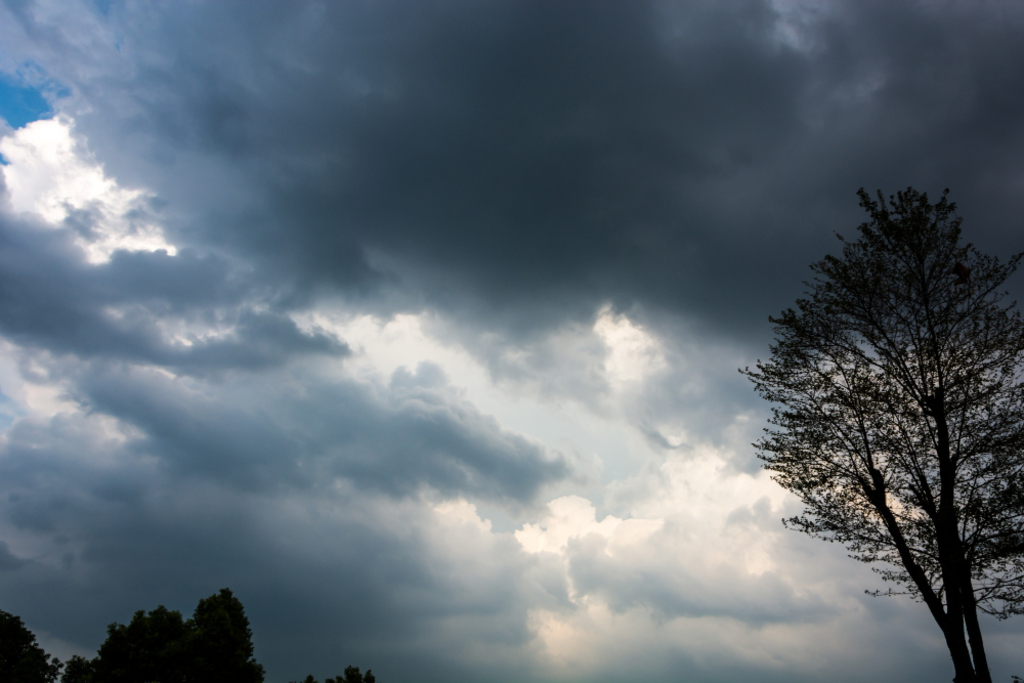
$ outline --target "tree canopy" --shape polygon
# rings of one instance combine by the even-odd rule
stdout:
[[[225,587],[217,594],[199,601],[192,618],[185,626],[190,629],[186,647],[191,673],[187,681],[198,683],[218,683],[229,680],[239,683],[262,683],[264,676],[263,667],[255,661],[251,630],[242,603]]]
[[[215,594],[200,600],[190,619],[185,620],[180,612],[160,606],[149,612],[137,611],[128,624],[111,623],[107,629],[107,637],[94,658],[90,659],[77,655],[71,657],[64,665],[44,652],[19,617],[0,611],[0,683],[55,683],[59,675],[62,683],[263,683],[265,670],[255,659],[250,626],[241,602],[226,587]],[[347,666],[342,675],[325,679],[323,683],[375,683],[375,677],[369,669],[363,675],[358,667]],[[314,677],[308,676],[302,683],[318,683]]]
[[[135,683],[142,681],[157,683],[203,683],[217,681],[230,681],[240,683],[263,683],[263,668],[254,658],[251,630],[242,603],[226,588],[199,602],[191,619],[184,620],[180,613],[160,606],[150,612],[138,611],[127,625],[114,623],[107,628],[107,638],[92,661],[77,657],[68,662],[62,683]]]
[[[114,683],[134,681],[152,681],[156,683],[175,683],[185,680],[187,664],[186,659],[190,631],[180,613],[159,606],[150,612],[137,611],[127,625],[114,623],[107,628],[107,638],[99,649],[98,655],[91,664],[91,672],[93,680]],[[89,668],[83,667],[81,675],[89,672]]]
[[[329,677],[324,679],[323,683],[375,683],[375,677],[372,673],[372,671],[368,669],[365,674],[361,674],[359,667],[347,666],[344,671],[344,675],[339,675],[333,678]],[[320,683],[312,675],[308,675],[301,683]]]
[[[0,681],[7,683],[54,683],[60,672],[60,662],[46,653],[38,644],[35,635],[25,626],[20,618],[0,609]]]
[[[814,265],[806,297],[771,321],[776,333],[770,360],[745,371],[759,393],[774,404],[771,426],[756,447],[775,479],[801,499],[805,511],[785,523],[810,535],[844,543],[855,559],[884,565],[876,570],[895,587],[883,594],[908,594],[925,604],[942,631],[955,667],[955,682],[990,681],[978,611],[1004,618],[1022,612],[1024,597],[1024,323],[1002,288],[1019,263],[1020,254],[1004,263],[961,242],[961,220],[945,192],[935,205],[922,193],[910,188],[888,198],[858,193],[870,220],[859,226],[859,239],[842,241],[842,256],[829,256]]]
[[[255,661],[251,630],[242,603],[225,587],[216,594],[200,600],[191,618],[185,621],[180,613],[160,606],[150,612],[138,611],[127,625],[112,623],[107,630],[107,637],[94,659],[74,658],[69,661],[63,677],[63,683],[200,683],[230,681],[234,683],[263,683],[263,667]]]

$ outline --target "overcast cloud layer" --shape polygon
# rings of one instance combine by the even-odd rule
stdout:
[[[160,604],[188,613],[199,599],[229,585],[245,604],[269,683],[337,674],[348,664],[372,668],[381,681],[935,681],[953,675],[939,632],[920,604],[863,595],[881,580],[836,548],[781,529],[798,504],[761,472],[752,448],[768,412],[735,370],[767,355],[770,315],[793,303],[814,263],[861,222],[856,189],[952,191],[969,241],[1003,258],[1024,248],[1024,10],[1014,2],[548,2],[521,0],[143,3],[7,0],[0,9],[0,156],[0,608],[17,614],[61,657],[95,652],[107,624]],[[1021,673],[1022,622],[985,622],[996,677]]]

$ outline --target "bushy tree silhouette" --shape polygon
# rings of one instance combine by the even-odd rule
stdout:
[[[332,678],[330,677],[324,679],[323,683],[375,683],[375,678],[371,670],[368,669],[365,674],[361,674],[359,667],[347,666],[344,671],[344,675],[340,675]],[[308,675],[301,683],[320,683],[312,675]],[[290,683],[298,683],[294,681]]]
[[[201,600],[196,608],[192,619],[186,624],[188,631],[185,648],[188,657],[189,683],[221,683],[228,681],[239,683],[262,683],[264,675],[263,667],[255,661],[251,630],[242,603],[225,587],[217,594]]]
[[[23,623],[19,616],[0,610],[0,681],[7,683],[52,683],[57,680],[61,667],[60,662],[46,653],[38,644],[35,636]]]
[[[137,611],[127,625],[112,623],[107,630],[107,638],[100,648],[97,656],[88,672],[96,682],[113,683],[135,683],[143,681],[158,683],[182,683],[186,680],[188,627],[179,612],[168,610],[161,605],[149,612]]]
[[[66,666],[61,683],[262,683],[264,675],[263,667],[255,661],[250,626],[241,603],[226,587],[210,597],[200,600],[191,619],[184,620],[179,612],[160,606],[149,612],[137,611],[128,625],[113,623],[108,628],[108,635],[94,660],[73,657]]]

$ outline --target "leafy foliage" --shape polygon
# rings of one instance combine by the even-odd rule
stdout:
[[[77,657],[68,662],[61,683],[208,683],[228,681],[235,683],[262,683],[264,675],[262,666],[255,661],[250,627],[241,603],[226,587],[210,597],[200,600],[191,619],[184,620],[179,612],[160,606],[149,612],[137,611],[128,625],[112,624],[108,627],[108,636],[93,661]]]
[[[262,683],[264,675],[263,667],[255,661],[251,630],[241,602],[225,587],[217,594],[199,601],[191,620],[185,625],[189,630],[186,646],[191,672],[187,680],[191,683],[218,683],[229,680],[239,683]]]
[[[141,610],[135,613],[128,625],[112,624],[107,629],[107,637],[91,667],[93,678],[98,681],[109,681],[113,683],[135,681],[150,681],[162,683],[177,683],[185,680],[186,658],[186,644],[189,632],[180,612],[167,610],[162,605],[147,614]]]
[[[977,613],[978,608],[1003,619],[1024,609],[1024,323],[1000,287],[1019,264],[1020,254],[1004,264],[960,242],[960,220],[945,193],[935,205],[923,194],[909,188],[886,201],[879,192],[877,202],[861,189],[859,196],[871,220],[861,225],[857,242],[843,240],[843,257],[829,256],[811,267],[816,275],[805,298],[772,320],[776,334],[771,360],[745,372],[763,397],[774,403],[772,427],[756,446],[776,480],[801,498],[806,510],[785,523],[810,535],[845,544],[855,559],[886,565],[878,573],[900,588],[885,594],[907,593],[926,603],[944,633],[957,670],[957,681],[989,680]],[[969,633],[973,664],[963,641],[964,628]]]
[[[59,660],[50,656],[38,645],[35,635],[25,626],[20,618],[4,611],[0,610],[0,681],[7,683],[52,683],[57,680],[61,666]]]
[[[74,655],[66,662],[63,674],[61,678],[61,683],[90,683],[94,680],[95,670],[93,661],[78,655]]]
[[[226,587],[210,597],[200,600],[191,618],[185,621],[180,613],[160,606],[149,612],[137,611],[127,625],[115,623],[108,626],[106,639],[93,660],[74,655],[63,666],[39,647],[33,634],[23,624],[20,618],[0,610],[0,683],[55,683],[59,675],[62,683],[263,683],[264,669],[255,661],[251,630],[242,604]],[[347,666],[343,675],[325,679],[323,683],[377,683],[371,670],[361,673],[358,667]],[[302,683],[319,683],[310,674]]]
[[[367,670],[365,675],[360,673],[360,668],[349,666],[344,669],[344,676],[340,675],[333,678],[329,677],[324,680],[323,683],[375,683],[375,678],[371,670]],[[319,683],[312,675],[308,675],[301,683]]]

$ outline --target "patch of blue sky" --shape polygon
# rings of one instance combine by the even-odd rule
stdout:
[[[20,128],[33,121],[51,117],[54,112],[52,102],[68,94],[67,89],[54,82],[38,78],[28,79],[20,74],[0,73],[0,116],[13,128]]]
[[[18,405],[0,390],[0,434],[16,419],[23,416],[23,412]]]

